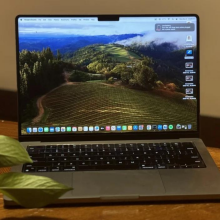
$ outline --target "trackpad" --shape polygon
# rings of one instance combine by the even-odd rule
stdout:
[[[73,186],[74,190],[72,192],[75,197],[86,197],[84,198],[93,197],[99,197],[117,195],[148,195],[158,195],[165,192],[159,172],[156,170],[148,170],[150,171],[144,170],[145,171],[137,170],[132,171],[105,171],[77,172],[73,173]]]

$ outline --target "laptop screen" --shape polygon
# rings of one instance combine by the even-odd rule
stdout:
[[[193,16],[168,16],[146,17],[121,16],[118,21],[100,21],[96,16],[78,17],[29,17],[25,16],[17,18],[18,32],[18,76],[20,131],[22,135],[67,134],[92,133],[149,132],[197,131],[197,100],[198,94],[197,87],[198,83],[197,78],[197,18]]]

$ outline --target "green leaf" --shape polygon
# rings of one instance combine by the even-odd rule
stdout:
[[[8,167],[26,163],[33,163],[33,162],[30,158],[27,152],[17,140],[11,138],[6,136],[0,135],[0,167]]]
[[[37,208],[45,206],[51,203],[62,195],[68,191],[72,190],[72,188],[59,183],[47,177],[23,174],[24,173],[6,173],[1,175],[0,176],[0,190],[3,194],[7,196],[17,203],[24,207],[31,208]]]

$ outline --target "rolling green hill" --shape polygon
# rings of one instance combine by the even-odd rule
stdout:
[[[108,53],[118,61],[121,62],[129,62],[131,60],[136,59],[140,59],[142,58],[133,52],[127,50],[121,47],[110,44],[107,45],[104,45],[95,47],[95,50],[99,51],[103,51]]]
[[[127,50],[121,46],[112,44],[93,44],[95,45],[90,45],[80,49],[76,51],[70,60],[74,63],[81,65],[88,65],[93,62],[97,61],[101,63],[111,63],[128,62],[135,59],[141,59],[141,57],[133,52],[128,50]]]

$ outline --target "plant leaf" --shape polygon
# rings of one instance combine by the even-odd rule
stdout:
[[[59,183],[47,177],[31,175],[20,173],[15,173],[7,173],[0,175],[0,190],[3,194],[7,196],[17,203],[24,207],[31,208],[37,208],[45,206],[51,203],[62,195],[68,191],[72,190],[72,188]]]
[[[8,167],[26,163],[33,163],[33,162],[30,158],[27,152],[17,140],[11,138],[6,136],[0,135],[0,167]]]

